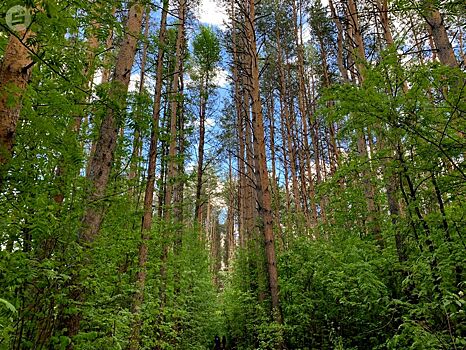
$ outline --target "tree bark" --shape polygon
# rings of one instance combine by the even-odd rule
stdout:
[[[183,66],[183,54],[185,18],[185,14],[186,0],[180,0],[178,12],[178,28],[176,44],[176,49],[175,70],[173,77],[170,96],[171,102],[170,110],[171,114],[170,125],[170,140],[168,158],[167,187],[165,195],[165,218],[169,220],[170,216],[174,189],[174,184],[177,173],[176,159],[177,155],[177,126],[180,96],[179,96],[180,75],[181,77]]]
[[[129,192],[131,198],[138,194],[136,198],[140,198],[140,191],[138,190],[139,176],[139,170],[140,162],[139,158],[141,155],[142,149],[141,132],[138,119],[140,119],[142,115],[141,107],[138,103],[135,108],[135,125],[133,131],[133,137],[132,150],[130,160],[128,179],[130,183],[130,188]],[[144,16],[145,20],[144,29],[144,35],[143,33],[144,40],[142,49],[140,69],[140,74],[138,94],[142,96],[144,92],[148,47],[150,19],[150,7],[147,6]]]
[[[117,58],[114,77],[112,81],[112,86],[109,93],[110,98],[118,104],[116,108],[108,108],[100,129],[99,138],[96,144],[96,149],[90,164],[90,170],[88,178],[91,185],[91,189],[88,197],[88,204],[82,222],[82,227],[79,238],[81,242],[89,243],[93,241],[97,235],[99,231],[103,216],[103,207],[101,202],[105,195],[117,143],[118,131],[118,119],[122,117],[122,113],[125,105],[125,100],[136,50],[139,33],[142,22],[143,6],[139,3],[135,3],[130,8],[126,25],[126,33]]]
[[[148,256],[148,242],[150,238],[150,231],[152,227],[155,177],[157,153],[158,126],[159,122],[163,76],[163,59],[165,51],[164,47],[165,43],[167,14],[168,12],[169,0],[164,0],[162,10],[159,34],[159,46],[157,56],[157,72],[153,110],[152,117],[152,125],[149,154],[149,161],[143,207],[144,211],[141,229],[141,242],[139,246],[138,259],[138,264],[139,270],[137,274],[137,291],[133,298],[132,313],[136,316],[132,328],[129,344],[129,350],[135,350],[139,348],[141,321],[139,318],[140,310],[144,300],[144,292],[146,277],[146,267]],[[149,20],[150,11],[148,11],[146,20]]]
[[[265,242],[265,248],[267,260],[269,286],[272,303],[272,311],[276,322],[282,323],[279,299],[278,273],[275,252],[273,228],[273,221],[271,197],[270,186],[267,168],[264,128],[260,95],[259,80],[258,53],[257,55],[255,28],[254,24],[255,16],[255,5],[254,0],[249,0],[249,18],[246,19],[246,38],[248,42],[248,52],[250,56],[251,72],[251,86],[252,112],[254,116],[254,140],[257,148],[260,183],[262,200],[258,201],[263,205],[260,209],[260,214],[262,221],[262,229]]]
[[[431,30],[432,35],[440,62],[445,65],[452,67],[458,67],[458,62],[455,56],[452,45],[448,37],[448,34],[444,22],[444,18],[440,11],[435,6],[433,0],[424,0],[422,6],[423,4],[423,15],[427,23]]]
[[[2,185],[4,174],[3,168],[9,161],[12,155],[17,125],[22,107],[22,98],[27,88],[31,73],[33,62],[29,53],[35,48],[27,48],[27,41],[35,34],[29,30],[18,33],[18,37],[11,33],[4,54],[3,59],[0,65],[0,186]]]
[[[201,217],[202,205],[201,196],[202,190],[204,159],[205,130],[206,108],[207,108],[209,77],[208,72],[204,82],[201,82],[200,99],[199,126],[199,136],[198,155],[197,178],[196,188],[195,207],[195,214],[196,220],[200,229],[202,226]]]

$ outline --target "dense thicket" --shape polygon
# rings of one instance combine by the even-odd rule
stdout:
[[[226,336],[226,349],[466,349],[465,281],[466,187],[466,103],[465,5],[460,1],[314,0],[222,1],[228,19],[222,29],[199,24],[196,18],[198,3],[186,0],[142,1],[23,1],[31,15],[31,26],[17,31],[8,24],[4,15],[18,1],[8,0],[0,5],[0,318],[0,349],[213,349],[215,335]]]

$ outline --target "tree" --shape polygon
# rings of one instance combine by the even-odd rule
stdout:
[[[264,238],[270,292],[272,303],[272,310],[276,323],[282,323],[279,297],[278,274],[274,239],[272,205],[270,185],[268,174],[265,144],[265,136],[259,85],[259,64],[254,23],[255,17],[255,2],[252,0],[245,5],[249,12],[246,12],[246,48],[250,65],[247,69],[249,74],[250,84],[251,105],[253,120],[254,146],[257,151],[258,158],[257,161],[259,182],[257,191],[259,206],[259,213],[262,221],[261,228]]]
[[[93,241],[97,235],[103,218],[103,210],[101,200],[104,198],[112,166],[115,149],[117,145],[118,126],[122,121],[125,104],[125,98],[128,88],[137,45],[138,37],[142,22],[143,12],[143,6],[137,2],[130,7],[126,27],[127,32],[119,51],[115,66],[115,73],[112,82],[112,86],[109,92],[109,98],[114,101],[114,105],[108,108],[100,126],[100,130],[95,152],[90,163],[90,170],[88,178],[91,185],[91,189],[89,193],[88,200],[89,205],[83,217],[83,227],[79,237],[82,242],[89,243]]]
[[[212,80],[215,78],[217,65],[220,60],[220,44],[218,39],[211,27],[201,26],[198,35],[194,38],[193,45],[193,58],[195,63],[193,78],[198,81],[199,87],[199,134],[198,157],[197,174],[195,214],[196,220],[201,228],[202,226],[201,218],[202,208],[201,195],[202,191],[204,164],[205,130],[205,125],[208,103],[212,88]]]
[[[128,88],[137,45],[138,37],[142,24],[143,6],[136,1],[129,9],[125,36],[117,57],[112,85],[108,95],[114,104],[106,110],[105,116],[102,121],[95,151],[90,164],[90,171],[88,179],[91,186],[87,199],[88,203],[82,221],[82,228],[80,232],[79,242],[87,246],[92,243],[99,233],[104,209],[101,202],[104,198],[111,171],[115,151],[117,144],[118,129],[123,117],[123,112],[126,101],[126,95]],[[72,315],[65,322],[69,336],[74,336],[79,332],[80,315]],[[80,290],[72,292],[78,294],[73,297],[79,300],[84,296]]]
[[[28,85],[34,62],[31,55],[35,53],[35,46],[31,44],[32,40],[35,35],[30,29],[26,29],[19,32],[10,34],[0,67],[0,172],[0,187],[2,184],[6,165],[12,156],[17,124],[19,119],[22,105],[22,98]]]
[[[152,113],[152,120],[149,150],[149,161],[147,175],[147,179],[144,196],[142,224],[141,225],[141,242],[139,246],[138,257],[137,291],[134,296],[132,308],[132,312],[135,316],[135,320],[133,323],[129,349],[136,349],[139,347],[141,322],[140,318],[141,308],[143,304],[147,270],[146,266],[148,258],[148,243],[152,226],[154,194],[155,178],[157,154],[157,146],[159,130],[159,124],[163,77],[163,64],[165,49],[167,17],[169,1],[165,0],[163,3],[158,40],[157,66],[155,91],[155,95]],[[150,16],[150,10],[145,20],[148,20]],[[142,78],[140,83],[142,85]]]

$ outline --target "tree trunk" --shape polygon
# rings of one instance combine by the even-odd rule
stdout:
[[[452,45],[448,37],[448,34],[444,22],[444,17],[436,7],[435,9],[434,0],[424,0],[422,6],[423,4],[423,15],[427,23],[431,30],[433,40],[434,40],[437,51],[438,57],[441,63],[448,66],[453,67],[457,67],[458,63],[455,56]]]
[[[112,86],[109,94],[110,98],[118,102],[118,107],[114,108],[108,108],[100,129],[99,138],[96,144],[96,149],[90,164],[90,171],[88,179],[92,187],[88,199],[88,206],[82,220],[83,225],[79,237],[82,242],[90,243],[94,240],[99,231],[103,216],[103,210],[102,203],[98,203],[104,198],[108,182],[117,143],[118,131],[118,119],[122,118],[122,114],[125,104],[126,95],[128,88],[133,63],[137,45],[137,40],[141,26],[143,8],[138,2],[129,9],[128,20],[126,26],[127,33],[124,39],[117,58],[114,77],[112,81]]]
[[[184,40],[185,14],[186,0],[180,0],[178,12],[178,21],[179,19],[176,44],[176,48],[175,71],[173,77],[170,96],[171,102],[170,110],[171,114],[170,125],[170,140],[168,158],[167,187],[165,195],[165,218],[169,219],[170,215],[174,189],[174,182],[177,175],[176,156],[177,158],[177,126],[180,97],[178,95],[179,93],[180,77],[182,73],[183,65],[183,50]]]
[[[139,158],[141,155],[142,149],[141,132],[138,119],[140,119],[142,114],[141,107],[138,103],[135,108],[135,124],[133,132],[133,137],[132,150],[130,160],[128,179],[130,183],[130,188],[129,193],[131,198],[137,193],[137,198],[139,198],[140,191],[138,190],[139,176],[139,168],[140,164]],[[144,18],[145,18],[144,31],[144,40],[142,49],[140,69],[140,75],[138,93],[140,97],[144,93],[144,89],[146,72],[146,67],[149,35],[150,17],[150,8],[146,7]]]
[[[232,155],[229,151],[228,161],[229,159],[228,193],[227,217],[226,221],[225,240],[225,250],[224,263],[226,267],[229,267],[234,255],[235,247],[234,229],[235,225],[235,207],[235,198],[233,178],[233,174]]]
[[[157,73],[153,111],[152,125],[149,154],[149,162],[144,200],[144,212],[142,220],[141,235],[141,242],[139,247],[138,260],[138,264],[139,270],[137,274],[137,285],[138,289],[133,298],[132,312],[136,317],[133,323],[129,346],[129,350],[135,350],[139,348],[141,322],[139,314],[144,300],[144,292],[146,277],[146,266],[148,255],[148,248],[149,234],[152,226],[155,177],[157,153],[158,126],[159,122],[161,98],[162,92],[163,59],[165,51],[164,47],[166,31],[166,24],[169,1],[165,0],[163,4],[159,34],[159,45],[157,57]],[[146,18],[147,22],[149,19],[150,11],[148,11]]]
[[[199,136],[198,155],[197,178],[196,188],[195,209],[195,214],[196,220],[200,228],[202,227],[201,216],[202,204],[201,197],[202,189],[204,158],[205,129],[205,124],[206,112],[208,97],[208,91],[209,77],[207,73],[205,81],[201,82],[200,99],[199,127]]]
[[[165,183],[166,183],[164,203],[164,218],[168,224],[174,221],[181,213],[181,209],[178,202],[181,199],[178,175],[179,171],[177,156],[179,156],[179,133],[183,131],[179,129],[181,102],[183,91],[180,87],[182,80],[184,58],[185,30],[186,0],[180,0],[178,7],[178,25],[176,44],[176,52],[173,77],[170,94],[170,118],[169,125],[170,135]],[[162,253],[160,269],[161,280],[160,295],[162,308],[166,301],[167,260],[169,249],[169,240],[166,232],[162,246]]]
[[[249,0],[249,15],[246,26],[246,38],[248,42],[248,49],[250,57],[251,71],[251,86],[252,112],[254,115],[254,138],[257,148],[260,183],[262,200],[258,201],[263,205],[260,209],[260,214],[262,221],[262,229],[265,242],[265,248],[267,260],[269,285],[272,303],[272,309],[276,323],[282,323],[279,299],[278,273],[275,252],[273,228],[273,221],[271,197],[270,186],[268,175],[265,142],[264,126],[263,122],[259,83],[259,72],[255,32],[254,24],[255,14],[255,5],[254,0]]]
[[[33,62],[29,53],[35,49],[26,47],[26,41],[35,34],[30,31],[18,33],[18,37],[12,34],[10,35],[7,46],[4,53],[3,59],[0,65],[0,186],[2,185],[4,174],[4,165],[8,163],[12,155],[16,129],[22,106],[22,98],[27,87],[31,73]]]
[[[354,0],[348,0],[348,11],[350,19],[349,30],[350,31],[349,36],[354,44],[350,48],[352,58],[357,68],[357,76],[360,84],[364,81],[365,75],[365,65],[366,60],[365,55],[365,50],[363,37],[361,31],[361,26],[359,20],[358,10]],[[362,179],[362,183],[368,211],[367,220],[369,224],[369,229],[380,246],[383,244],[381,234],[381,228],[377,218],[378,209],[375,200],[375,190],[371,180],[372,175],[370,170],[363,170],[361,175]],[[364,130],[359,130],[357,145],[358,152],[363,159],[367,158],[370,160],[368,156],[367,145]]]
[[[142,22],[143,8],[138,2],[130,7],[126,28],[126,34],[117,58],[115,73],[110,92],[110,97],[121,104],[119,109],[108,109],[101,126],[100,133],[95,152],[90,165],[90,173],[88,179],[92,187],[88,196],[88,203],[82,221],[82,227],[79,233],[79,241],[87,246],[91,244],[98,234],[103,215],[103,206],[100,202],[104,197],[112,165],[114,152],[117,141],[118,126],[116,118],[121,117],[120,113],[124,106],[137,44],[137,40]],[[79,332],[81,315],[73,314],[64,317],[62,321],[69,337],[75,336]],[[73,276],[71,283],[70,299],[79,302],[83,301],[85,292],[79,288],[79,276]],[[67,348],[73,348],[72,342]]]
[[[244,232],[245,230],[245,209],[246,205],[245,200],[246,174],[245,176],[245,158],[244,121],[243,115],[244,113],[243,99],[241,95],[240,82],[240,62],[238,54],[238,42],[236,34],[236,18],[234,1],[231,1],[232,31],[232,51],[233,57],[232,72],[234,83],[234,100],[235,106],[236,128],[238,141],[237,151],[238,183],[237,197],[238,207],[238,228],[240,245],[243,249],[245,246]]]
[[[332,0],[328,0],[329,5],[335,26],[337,27],[337,63],[344,82],[348,82],[349,80],[348,73],[344,63],[344,58],[343,37],[344,33],[342,24],[340,18],[337,14]]]

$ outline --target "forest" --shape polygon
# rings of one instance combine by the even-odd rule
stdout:
[[[0,350],[184,349],[249,350],[373,349],[466,350],[466,3],[460,0],[4,0],[0,4]]]

